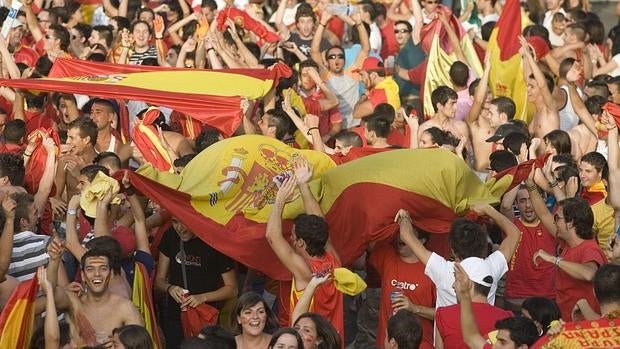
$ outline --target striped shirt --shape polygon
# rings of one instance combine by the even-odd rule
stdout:
[[[25,231],[14,235],[13,240],[13,247],[10,266],[9,264],[8,274],[14,277],[20,281],[24,281],[32,279],[35,275],[39,266],[43,266],[47,265],[49,257],[46,250],[48,245],[52,238],[44,235],[39,235],[29,231]]]

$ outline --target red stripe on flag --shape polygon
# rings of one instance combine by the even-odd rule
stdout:
[[[519,53],[520,44],[517,38],[521,33],[521,12],[519,0],[507,0],[504,8],[496,25],[498,31],[497,38],[497,42],[500,49],[500,58],[503,62],[507,60]]]
[[[38,283],[36,278],[27,281],[21,282],[12,293],[0,315],[0,348],[25,348],[29,346],[30,341],[33,329],[34,307],[34,302],[38,289]]]

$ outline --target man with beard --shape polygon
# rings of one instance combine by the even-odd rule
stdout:
[[[526,186],[522,184],[505,195],[502,201],[502,213],[507,217],[512,220],[522,233],[515,253],[512,257],[509,269],[507,273],[505,299],[507,308],[518,311],[526,298],[537,296],[553,299],[555,298],[555,265],[548,263],[539,263],[538,266],[532,263],[531,257],[537,250],[541,249],[554,256],[556,249],[556,242],[554,237],[544,226],[534,210]],[[519,218],[514,218],[513,201],[521,214]]]
[[[78,331],[79,341],[79,346],[88,345],[97,345],[106,344],[111,341],[113,329],[132,324],[143,326],[144,321],[137,309],[131,301],[110,292],[108,288],[113,272],[110,262],[112,258],[108,252],[97,248],[93,248],[85,252],[81,259],[82,291],[77,294],[68,291],[64,293],[69,299],[71,320]]]
[[[123,144],[119,134],[113,126],[114,122],[118,119],[115,109],[112,103],[108,100],[96,98],[92,104],[90,111],[90,116],[97,126],[98,129],[97,142],[94,149],[99,153],[107,151],[109,152],[113,152],[119,155],[121,162],[126,163],[132,153],[131,147],[127,144]]]

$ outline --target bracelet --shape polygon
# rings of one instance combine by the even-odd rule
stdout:
[[[25,151],[23,155],[26,157],[31,157],[32,153],[28,154],[27,154]]]
[[[211,50],[215,51],[216,50],[212,47],[208,48],[206,51],[207,53],[211,51]]]
[[[606,129],[609,131],[614,129],[618,127],[616,126],[612,126],[614,127],[607,127]]]
[[[166,293],[169,294],[170,289],[175,285],[169,284],[166,289]]]
[[[77,214],[77,210],[75,209],[67,209],[67,215],[69,215],[76,216]]]
[[[551,188],[553,188],[557,186],[558,184],[558,183],[557,179],[555,179],[551,182],[550,180],[549,184]]]
[[[528,192],[532,192],[536,190],[537,188],[537,187],[535,184],[531,186],[526,186],[526,188]]]
[[[558,268],[561,261],[562,261],[562,257],[556,257],[555,264]]]
[[[307,135],[311,135],[311,131],[317,129],[315,130],[319,130],[319,128],[317,127],[310,127],[307,132]]]
[[[121,45],[122,48],[127,48],[128,49],[132,47],[130,46],[129,46]]]
[[[162,37],[155,37],[156,40],[161,40],[164,38]]]
[[[321,25],[324,27],[326,27],[326,24],[320,23],[318,24]]]

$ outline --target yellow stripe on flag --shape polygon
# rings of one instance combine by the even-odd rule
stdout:
[[[29,347],[34,325],[34,302],[38,288],[38,283],[35,277],[30,280],[22,282],[18,285],[11,295],[0,315],[0,348],[25,348]]]
[[[154,312],[152,296],[149,290],[151,289],[151,285],[148,281],[148,275],[145,275],[143,268],[139,263],[135,263],[133,287],[132,288],[132,301],[144,318],[145,328],[152,338],[155,349],[162,349],[164,348],[162,344],[157,323],[156,315]]]
[[[148,72],[125,74],[116,74],[105,76],[87,76],[63,78],[51,78],[47,80],[66,81],[75,81],[83,83],[123,86],[166,92],[196,94],[202,94],[220,96],[238,96],[243,90],[243,96],[251,100],[260,98],[269,92],[273,86],[273,81],[269,79],[265,80],[250,76],[225,72],[195,70],[193,71],[170,71]]]

